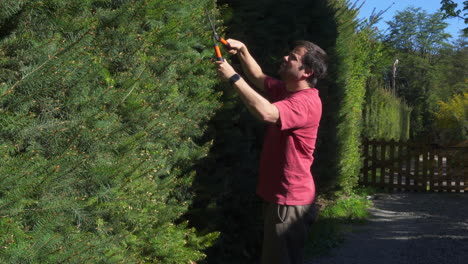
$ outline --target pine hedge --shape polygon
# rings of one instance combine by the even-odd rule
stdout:
[[[208,121],[219,106],[219,95],[213,91],[217,82],[212,64],[209,59],[212,55],[209,27],[204,16],[205,8],[213,8],[213,2],[206,0],[185,1],[179,0],[42,0],[8,0],[0,2],[0,263],[187,263],[205,258],[203,250],[213,242],[218,233],[199,233],[181,218],[190,205],[192,197],[190,187],[195,176],[195,165],[208,153],[211,143],[202,139]]]
[[[336,40],[336,44],[332,50],[331,75],[329,104],[325,106],[324,112],[328,112],[330,116],[325,122],[327,135],[333,134],[336,127],[336,138],[327,143],[329,149],[335,150],[319,167],[331,182],[327,185],[336,191],[338,195],[350,195],[358,184],[358,177],[362,165],[361,152],[362,137],[380,137],[384,134],[384,138],[409,138],[409,119],[410,109],[395,96],[387,94],[380,88],[368,85],[371,81],[381,77],[381,69],[388,60],[382,44],[378,39],[374,30],[362,21],[357,20],[358,3],[344,0],[331,0],[330,5],[334,7],[338,33]],[[392,127],[390,132],[385,129]]]
[[[401,140],[404,141],[408,140],[410,135],[410,117],[411,109],[403,100],[396,97],[389,91],[383,88],[376,83],[370,82],[366,92],[366,100],[364,112],[364,122],[363,137],[374,139],[394,140],[397,141]]]

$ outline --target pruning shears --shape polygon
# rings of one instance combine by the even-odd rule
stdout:
[[[217,42],[221,42],[226,48],[229,48],[229,45],[227,41],[223,38],[219,36],[217,32],[213,22],[208,12],[205,13],[207,14],[213,33],[214,47],[217,61],[224,61],[223,57],[222,56],[221,51],[217,43]]]

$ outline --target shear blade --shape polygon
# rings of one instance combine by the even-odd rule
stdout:
[[[211,19],[211,18],[208,12],[207,13],[207,14],[210,24],[212,28],[213,33],[213,37],[218,41],[220,41],[220,38],[217,32],[213,22]]]

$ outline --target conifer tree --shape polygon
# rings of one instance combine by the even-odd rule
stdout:
[[[203,135],[206,122],[218,107],[218,96],[213,89],[217,81],[209,59],[213,52],[206,45],[210,39],[204,16],[205,8],[212,7],[212,1],[118,0],[9,0],[0,2],[0,263],[186,263],[204,258],[203,250],[213,242],[217,233],[200,234],[181,219],[191,201],[190,187],[195,174],[192,167],[208,153],[210,144],[197,140]]]

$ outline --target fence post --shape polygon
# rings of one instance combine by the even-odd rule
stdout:
[[[466,167],[466,163],[468,159],[468,150],[465,146],[465,148],[462,154],[463,156],[463,164],[462,168],[463,180],[463,192],[468,192],[468,170]]]
[[[427,191],[428,181],[428,173],[427,175],[428,169],[428,158],[429,160],[428,153],[428,149],[427,144],[423,144],[421,145],[422,159],[423,157],[422,164],[422,179],[421,190],[423,191]]]
[[[378,144],[377,142],[373,140],[371,144],[372,146],[372,183],[375,185],[377,182],[377,161],[377,154]]]
[[[408,190],[410,189],[411,181],[412,175],[411,177],[411,172],[413,168],[412,159],[412,148],[410,143],[408,142],[406,145],[406,161],[405,180],[405,189]]]
[[[447,178],[446,176],[447,184],[447,190],[449,193],[452,187],[453,189],[452,183],[454,179],[453,177],[454,173],[452,170],[452,166],[449,165],[452,164],[453,160],[453,158],[449,150],[447,150],[446,161],[446,172]]]
[[[416,144],[415,146],[415,150],[413,159],[415,160],[413,178],[415,191],[419,189],[419,176],[420,178],[419,171],[420,154],[419,149],[419,144]]]
[[[434,178],[435,156],[435,151],[434,151],[436,146],[432,145],[431,144],[429,151],[429,180],[430,184],[429,188],[432,193],[434,190]]]
[[[364,159],[363,172],[363,182],[366,186],[368,184],[368,180],[369,162],[369,141],[366,137],[363,141],[364,147],[364,151],[363,155]]]
[[[466,147],[465,147],[462,153],[464,162],[463,165],[462,171],[463,171],[464,185],[463,190],[465,193],[468,192],[468,173],[467,175],[468,170],[468,166],[466,161],[468,160],[468,148]]]
[[[437,190],[440,191],[442,190],[443,180],[442,180],[444,175],[443,170],[443,157],[442,152],[439,148],[436,152],[437,154]]]
[[[381,150],[380,157],[381,155],[380,173],[380,181],[382,188],[385,184],[385,177],[386,171],[385,167],[386,159],[386,142],[384,141],[380,141],[381,146]]]
[[[398,140],[398,146],[397,163],[398,173],[397,182],[397,186],[399,190],[402,190],[402,185],[403,163],[403,157],[404,159],[403,152],[404,143],[400,140],[399,142]]]
[[[395,142],[393,139],[388,143],[390,144],[389,163],[390,168],[389,169],[389,184],[391,189],[393,189],[395,183],[394,182],[395,164]]]

